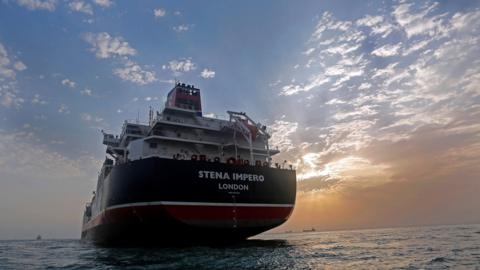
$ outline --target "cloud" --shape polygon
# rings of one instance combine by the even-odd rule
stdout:
[[[8,53],[2,43],[0,43],[0,79],[3,77],[11,80],[15,80],[16,74],[15,70],[18,71],[22,71],[26,69],[28,67],[21,61],[15,61],[12,66],[12,61],[9,56]]]
[[[69,5],[70,10],[83,13],[90,15],[93,15],[93,10],[91,5],[90,4],[83,1],[77,0],[70,2]]]
[[[90,96],[92,96],[92,90],[87,88],[83,89],[85,90],[80,91],[81,95]]]
[[[322,229],[347,229],[461,223],[478,223],[480,211],[476,206],[480,201],[474,192],[480,188],[480,182],[476,180],[480,175],[480,169],[476,165],[480,160],[480,146],[476,135],[480,130],[480,125],[471,126],[466,130],[458,130],[460,124],[447,129],[455,131],[445,133],[445,127],[431,125],[413,133],[408,139],[392,143],[387,140],[376,140],[368,147],[360,151],[357,155],[327,161],[322,153],[305,154],[309,170],[303,170],[301,175],[310,177],[299,183],[296,207],[293,215],[282,230],[303,228],[306,224]]]
[[[22,179],[41,179],[45,181],[64,181],[67,179],[75,179],[81,181],[95,178],[95,172],[99,163],[97,160],[90,162],[91,157],[80,156],[78,159],[71,159],[57,152],[51,150],[36,141],[36,134],[27,131],[15,132],[10,132],[0,131],[0,147],[1,151],[0,158],[0,171],[2,176],[1,180],[11,179],[12,174]]]
[[[282,83],[282,80],[277,80],[277,81],[269,83],[269,85],[267,86],[271,87],[275,87]]]
[[[82,208],[97,178],[97,172],[101,165],[102,161],[88,153],[76,152],[71,157],[55,149],[61,148],[62,138],[55,137],[44,140],[39,140],[39,134],[33,133],[31,129],[20,131],[10,131],[0,130],[0,184],[2,188],[0,192],[0,202],[2,206],[2,214],[8,215],[8,219],[1,221],[0,232],[2,238],[18,239],[37,234],[40,227],[43,236],[52,237],[68,237],[75,234],[64,228],[72,228],[76,231],[80,230]],[[24,207],[26,197],[29,201],[28,207]],[[24,224],[20,229],[18,224]]]
[[[112,0],[93,0],[94,3],[104,8],[107,8],[115,4],[114,3]]]
[[[304,74],[309,74],[307,78],[304,78],[300,81],[295,81],[283,86],[280,95],[287,96],[292,96],[320,89],[327,89],[331,91],[336,91],[352,80],[365,74],[365,70],[369,61],[361,51],[359,51],[364,43],[366,36],[357,25],[349,21],[337,21],[331,13],[325,12],[317,24],[307,44],[308,51],[317,51],[317,54],[306,54],[308,57],[308,62],[302,66],[306,69],[321,70],[318,73],[302,72]]]
[[[297,94],[301,92],[307,92],[312,90],[329,82],[330,80],[331,79],[322,74],[311,76],[308,83],[302,84],[291,84],[283,86],[280,94],[286,96],[293,95]],[[332,70],[329,71],[332,72]]]
[[[360,26],[366,26],[371,27],[379,24],[383,22],[383,17],[378,15],[377,16],[367,15],[366,16],[356,21],[356,24]]]
[[[369,83],[365,83],[367,82],[363,83],[357,88],[360,90],[368,89],[371,88],[372,85]]]
[[[180,74],[183,72],[187,72],[195,70],[198,66],[196,64],[192,62],[191,58],[182,58],[180,59],[176,59],[169,61],[168,65],[163,65],[162,68],[164,69],[168,69],[178,74]]]
[[[0,76],[5,77],[11,77],[9,78],[15,77],[15,71],[10,68],[9,66],[11,62],[9,58],[8,54],[5,48],[1,42],[0,44]]]
[[[155,18],[160,18],[165,16],[166,14],[166,13],[165,9],[159,8],[155,9],[154,10],[154,14]]]
[[[188,31],[190,28],[190,26],[185,24],[181,24],[181,25],[174,26],[173,29],[175,31],[179,33]]]
[[[369,27],[372,35],[379,35],[383,38],[387,37],[395,28],[394,26],[387,21],[386,22],[384,17],[379,15],[374,16],[370,15],[366,15],[366,16],[356,21],[356,25],[360,26]]]
[[[22,71],[25,65],[17,64],[22,62],[19,61],[15,62],[12,66],[12,61],[9,56],[7,51],[0,41],[0,105],[6,108],[14,108],[19,109],[26,100],[20,96],[20,92],[17,87],[16,73],[15,70]]]
[[[344,228],[413,225],[471,220],[478,222],[478,210],[470,205],[478,205],[480,201],[470,190],[479,188],[480,171],[476,165],[480,160],[478,137],[480,126],[477,119],[480,115],[480,60],[480,13],[477,9],[439,13],[436,3],[418,5],[403,1],[383,14],[366,14],[357,21],[338,20],[332,13],[326,12],[318,20],[295,63],[300,63],[297,69],[281,75],[283,86],[277,92],[276,107],[271,109],[273,115],[286,115],[273,120],[271,145],[278,145],[282,152],[273,158],[277,161],[290,160],[297,169],[297,177],[303,181],[299,183],[299,204],[287,226],[303,226],[317,223],[320,228]],[[378,28],[387,23],[389,29],[382,32]],[[374,213],[366,219],[363,212]],[[340,212],[324,210],[332,207]],[[383,37],[389,35],[387,45]],[[449,213],[441,211],[447,206]],[[413,206],[420,210],[410,211]],[[332,219],[337,222],[321,221]]]
[[[307,49],[307,50],[303,52],[303,54],[308,55],[312,54],[315,50],[315,48],[311,48]]]
[[[381,57],[387,57],[394,56],[398,54],[401,47],[401,44],[396,44],[394,45],[388,44],[383,46],[382,46],[373,50],[371,54],[374,55]]]
[[[70,114],[70,111],[68,106],[64,104],[61,104],[58,109],[58,112],[61,114]]]
[[[66,86],[70,88],[74,88],[76,85],[77,84],[73,81],[67,78],[65,79],[64,79],[61,81],[62,85]]]
[[[207,79],[216,77],[215,76],[215,71],[205,68],[206,69],[202,70],[200,77],[201,75],[201,77]]]
[[[413,52],[415,52],[424,48],[432,41],[430,40],[422,40],[420,41],[419,41],[410,45],[410,47],[405,49],[403,53],[404,56],[411,54]]]
[[[81,115],[81,119],[84,121],[89,122],[96,122],[98,123],[103,121],[103,118],[97,117],[98,116],[93,116],[90,114],[86,113],[82,113]]]
[[[122,37],[113,37],[105,32],[96,34],[90,33],[84,34],[84,39],[94,47],[90,50],[95,53],[98,58],[104,58],[102,59],[121,57],[120,60],[121,66],[114,69],[113,73],[125,81],[129,81],[141,85],[145,85],[157,81],[155,72],[147,70],[145,66],[141,66],[134,61],[130,60],[128,56],[133,56],[137,54],[136,50],[130,46],[128,42],[124,41]]]
[[[27,67],[24,63],[20,61],[16,61],[14,65],[14,68],[18,71],[22,71],[26,69],[27,69]]]
[[[136,63],[131,61],[127,61],[123,67],[114,70],[114,74],[121,78],[122,80],[129,81],[141,85],[145,85],[157,81],[157,79],[154,71],[150,71],[146,70]]]
[[[25,99],[19,96],[19,92],[17,88],[16,87],[16,81],[7,81],[3,83],[0,83],[0,105],[1,105],[6,108],[15,108],[19,109],[25,101]]]
[[[436,181],[426,180],[419,180],[415,183],[400,181],[387,182],[376,186],[364,187],[349,186],[338,189],[337,181],[325,181],[320,177],[299,183],[298,187],[301,191],[297,196],[295,209],[292,215],[285,225],[277,229],[277,231],[292,230],[300,230],[307,226],[314,227],[318,230],[340,230],[381,228],[405,226],[460,224],[478,223],[480,214],[478,207],[474,207],[479,204],[475,191],[480,188],[478,181],[474,181],[468,172],[465,176],[456,180],[457,185],[452,185],[453,181],[442,178]]]
[[[16,1],[18,5],[23,6],[30,10],[35,10],[39,9],[42,10],[54,11],[56,6],[57,1],[55,0],[18,0]]]
[[[480,21],[479,23],[478,19],[480,16],[480,10],[475,10],[467,13],[461,13],[459,12],[454,14],[451,19],[450,24],[451,22],[451,28],[452,30],[457,31],[468,30],[472,28],[480,26]]]
[[[41,99],[40,95],[39,94],[35,94],[31,101],[32,104],[39,104],[44,105],[48,103],[45,100]]]
[[[413,3],[402,3],[395,7],[394,11],[392,12],[397,22],[403,29],[407,35],[408,38],[418,35],[427,35],[432,36],[439,33],[442,27],[443,19],[442,20],[443,15],[427,16],[438,7],[438,3],[433,3],[423,8],[421,8],[416,11],[412,11]]]
[[[148,96],[143,100],[147,101],[151,101],[153,100],[156,101],[160,99],[157,97],[152,97]]]
[[[290,122],[282,120],[277,120],[270,126],[272,135],[270,143],[276,146],[281,151],[287,151],[295,149],[295,147],[290,137],[294,135],[298,127],[298,123]]]
[[[92,46],[91,51],[94,52],[97,58],[109,58],[119,56],[133,56],[138,52],[133,48],[121,37],[113,37],[109,34],[105,32],[94,34],[96,33],[86,33],[84,36],[84,40]]]

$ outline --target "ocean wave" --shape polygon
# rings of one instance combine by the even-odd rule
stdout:
[[[264,234],[253,239],[235,244],[225,245],[134,248],[111,248],[99,247],[76,240],[5,241],[0,241],[0,270],[31,269],[198,269],[310,269],[333,268],[337,269],[384,268],[449,268],[462,267],[470,269],[480,268],[480,225],[467,226],[473,232],[470,238],[465,238],[465,226],[458,227],[452,226],[379,230],[330,232],[326,233]]]

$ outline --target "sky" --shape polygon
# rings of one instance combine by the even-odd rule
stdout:
[[[446,224],[480,223],[480,3],[476,1],[216,1],[0,0],[0,239],[34,238],[38,233],[47,238],[79,238],[84,203],[90,199],[105,152],[100,130],[118,133],[125,119],[147,120],[149,106],[161,111],[165,96],[176,79],[201,88],[204,114],[223,117],[226,110],[245,111],[256,120],[268,125],[272,135],[271,143],[281,151],[276,160],[288,160],[297,167],[298,189],[296,207],[289,221],[276,230],[299,230],[313,226],[319,230],[332,230]]]

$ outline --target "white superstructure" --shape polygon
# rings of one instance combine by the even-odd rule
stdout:
[[[120,163],[152,157],[183,159],[195,159],[216,162],[230,162],[260,166],[270,166],[272,156],[280,151],[268,148],[270,135],[266,132],[266,127],[254,121],[245,113],[228,111],[229,119],[227,120],[205,117],[202,114],[200,90],[194,86],[177,83],[169,93],[163,111],[154,113],[150,110],[149,124],[125,122],[120,136],[104,133],[103,143],[107,146],[107,153],[112,156],[116,163]]]

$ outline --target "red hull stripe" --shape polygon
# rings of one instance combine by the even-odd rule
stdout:
[[[182,206],[178,205],[176,206],[165,206],[165,209],[173,216],[179,219],[185,220],[200,219],[230,219],[234,218],[241,219],[275,219],[286,218],[290,214],[292,207],[245,207],[239,206],[235,207],[229,206]]]
[[[166,204],[151,203],[120,205],[108,208],[87,223],[83,229],[86,230],[104,223],[120,221],[140,219],[145,220],[155,220],[166,212],[173,217],[182,220],[230,220],[234,218],[238,220],[273,219],[285,219],[289,216],[293,209],[293,204],[284,205],[246,204],[213,203],[211,205],[188,203],[180,203],[176,202],[176,205]]]

